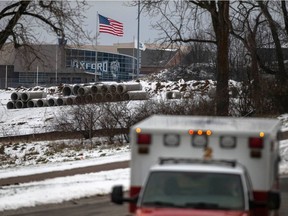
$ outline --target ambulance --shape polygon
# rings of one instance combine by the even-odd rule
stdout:
[[[279,151],[279,135],[281,131],[281,124],[279,120],[270,118],[253,118],[198,116],[183,116],[153,115],[131,127],[130,132],[131,157],[130,166],[130,184],[129,195],[125,195],[122,185],[113,186],[111,197],[111,202],[118,204],[129,203],[129,211],[137,216],[237,216],[260,216],[277,215],[280,203],[278,164],[280,160]]]

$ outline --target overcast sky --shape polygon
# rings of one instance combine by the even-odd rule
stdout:
[[[95,26],[97,16],[97,12],[102,15],[113,19],[123,23],[124,27],[124,36],[120,37],[114,36],[109,34],[101,33],[97,43],[102,45],[107,44],[119,43],[128,42],[133,42],[133,37],[137,38],[137,27],[138,23],[137,19],[138,7],[132,7],[127,6],[128,1],[122,2],[124,1],[103,1],[95,0],[93,1],[88,1],[91,6],[87,14],[87,27],[92,30],[94,27],[94,34],[96,31],[96,24]],[[151,29],[150,24],[150,19],[142,15],[140,18],[140,41],[145,42],[149,40],[153,40],[157,35],[157,33]]]
[[[128,0],[124,1],[120,0],[86,0],[90,6],[84,15],[88,18],[83,22],[83,27],[87,32],[91,32],[91,37],[95,37],[98,24],[97,13],[123,23],[124,29],[124,33],[123,37],[119,37],[105,33],[100,33],[97,43],[100,45],[111,45],[115,43],[119,43],[132,42],[133,38],[137,39],[137,30],[138,22],[137,18],[138,12],[138,6],[128,6],[129,1],[131,5],[132,0]],[[152,19],[142,14],[140,17],[140,42],[153,42],[157,35],[156,31],[150,27],[150,23]],[[42,27],[39,33],[41,33],[40,40],[49,43],[54,43],[58,42],[56,35],[48,35],[46,31]],[[0,11],[4,5],[11,2],[4,0],[0,0]],[[35,34],[38,34],[37,29],[35,29]],[[92,43],[95,44],[96,40]],[[68,0],[72,2],[74,0]]]

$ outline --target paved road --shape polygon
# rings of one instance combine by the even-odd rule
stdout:
[[[123,168],[127,168],[129,165],[129,161],[121,161],[119,162],[115,162],[97,165],[78,168],[69,169],[67,170],[55,171],[44,173],[18,177],[13,177],[2,179],[0,179],[0,186],[15,184],[31,182],[32,181],[39,181],[44,180],[50,178],[62,177],[66,176],[70,176],[78,174],[83,174],[110,170]]]
[[[0,216],[59,216],[128,216],[128,205],[116,205],[110,202],[110,196],[96,196],[89,198],[71,201],[60,204],[45,205],[32,208],[26,208],[15,210],[10,211],[0,212]]]

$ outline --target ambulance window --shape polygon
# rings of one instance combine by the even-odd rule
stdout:
[[[241,176],[236,174],[216,173],[196,172],[174,171],[159,171],[151,173],[145,186],[143,192],[140,196],[138,205],[149,207],[165,208],[172,207],[206,209],[219,209],[243,210],[245,207],[243,186]]]

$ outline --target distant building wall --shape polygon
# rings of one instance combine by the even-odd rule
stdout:
[[[48,44],[25,46],[16,49],[10,43],[4,50],[0,51],[0,88],[4,88],[7,81],[9,86],[26,86],[28,87],[38,85],[46,86],[57,85],[61,83],[83,83],[99,81],[127,81],[137,78],[137,50],[131,42],[127,44],[117,44],[113,46],[89,46],[73,47],[68,45]],[[139,61],[140,69],[140,75],[150,73],[156,72],[179,63],[179,50],[163,50],[154,48],[139,51],[140,55]],[[5,65],[9,65],[8,79],[4,80],[4,74],[6,73],[3,68]]]
[[[15,73],[14,70],[14,66],[12,65],[0,65],[0,88],[2,89],[8,87],[17,87],[18,85],[19,80],[18,77],[18,73]]]
[[[16,50],[14,57],[4,62],[11,65],[12,68],[9,68],[8,76],[13,82],[13,86],[17,86],[22,85],[26,86],[43,85],[53,85],[63,83],[82,83],[100,81],[123,81],[132,80],[135,76],[136,72],[135,67],[137,59],[132,56],[116,53],[111,53],[85,49],[79,49],[55,45],[32,45],[33,49],[22,47]],[[5,65],[2,64],[0,68],[0,87],[3,88],[4,70]],[[95,77],[95,66],[97,63],[97,72]]]

